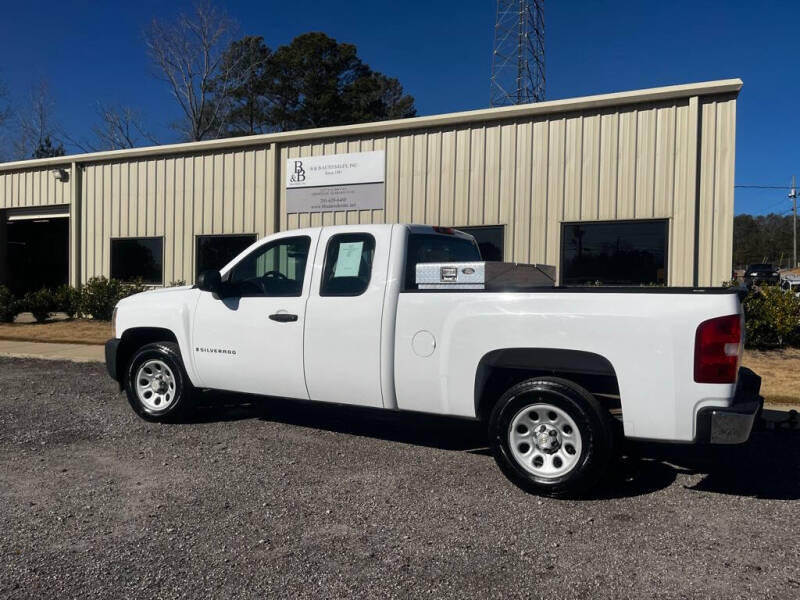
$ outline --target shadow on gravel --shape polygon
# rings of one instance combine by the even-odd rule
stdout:
[[[691,486],[684,486],[689,490],[743,496],[761,499],[800,499],[800,430],[755,431],[747,444],[733,446],[702,446],[634,443],[628,444],[625,453],[616,472],[598,491],[595,499],[636,496],[653,492],[671,485],[679,474],[701,474],[703,479]]]
[[[257,399],[247,396],[216,392],[206,392],[200,400],[200,405],[189,422],[233,421],[254,418],[304,427],[454,451],[465,451],[489,455],[485,432],[479,423],[469,420],[456,419],[418,413],[398,413],[375,409],[322,404],[287,400],[277,398]]]
[[[749,443],[735,446],[713,446],[627,442],[613,472],[589,499],[606,499],[638,496],[655,492],[673,484],[679,474],[700,474],[705,475],[698,483],[685,489],[766,499],[800,499],[800,430],[778,428],[767,431],[762,429],[753,433]],[[385,412],[381,410],[308,403],[278,399],[255,399],[248,396],[207,391],[190,422],[211,422],[259,419],[298,426],[447,450],[489,455],[484,428],[478,422],[441,417],[434,415]]]

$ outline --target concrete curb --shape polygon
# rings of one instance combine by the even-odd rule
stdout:
[[[100,345],[93,345],[58,343],[31,342],[0,340],[0,356],[23,358],[34,358],[52,360],[66,360],[76,362],[104,362],[104,347]]]

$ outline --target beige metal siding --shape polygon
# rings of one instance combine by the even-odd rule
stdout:
[[[195,240],[197,235],[228,233],[254,233],[260,237],[275,232],[274,146],[267,148],[250,148],[218,154],[200,154],[111,163],[87,164],[83,169],[84,204],[81,213],[82,254],[81,272],[84,281],[90,277],[110,274],[110,239],[122,237],[163,237],[164,282],[194,281]]]
[[[0,171],[0,209],[23,208],[41,206],[50,206],[70,203],[70,185],[68,181],[61,181],[57,180],[53,171],[56,167],[47,168]],[[60,166],[69,172],[69,165]]]
[[[715,284],[731,278],[732,262],[732,242],[735,138],[735,97],[704,100],[701,104],[700,126],[701,130],[700,189],[699,205],[698,274],[700,282],[711,282]]]
[[[694,172],[697,153],[697,123],[688,97],[675,101],[626,106],[616,110],[592,110],[504,124],[486,124],[368,138],[356,138],[333,145],[292,144],[281,149],[281,225],[284,229],[321,224],[332,216],[319,213],[287,214],[283,187],[285,158],[311,156],[343,151],[358,151],[386,140],[386,210],[364,211],[360,219],[349,213],[336,222],[409,222],[446,225],[506,225],[506,260],[559,264],[562,223],[624,219],[667,219],[669,224],[668,259],[669,285],[694,285],[694,219],[698,183]],[[719,285],[728,275],[731,254],[733,191],[733,152],[735,99],[707,101],[702,104],[700,259],[697,285]]]

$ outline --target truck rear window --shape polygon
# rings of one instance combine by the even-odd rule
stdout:
[[[364,233],[348,233],[333,236],[328,243],[320,290],[320,296],[356,296],[365,292],[369,286],[375,249],[375,240],[372,235]]]
[[[418,289],[416,282],[416,264],[421,263],[444,262],[469,262],[482,260],[479,248],[472,239],[443,234],[423,234],[411,233],[408,239],[406,259],[405,284],[405,290],[414,290]]]

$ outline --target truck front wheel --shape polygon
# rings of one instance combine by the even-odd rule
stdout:
[[[613,430],[609,415],[588,391],[570,381],[554,377],[541,377],[524,381],[507,390],[493,408],[489,422],[489,439],[495,459],[503,472],[516,485],[529,492],[553,496],[578,496],[594,485],[603,473],[612,455],[613,445]]]
[[[178,345],[171,342],[157,342],[144,345],[134,353],[129,363],[125,379],[125,388],[128,400],[134,411],[142,418],[149,421],[168,421],[177,419],[185,414],[189,406],[192,387],[183,366]]]

